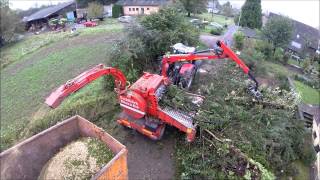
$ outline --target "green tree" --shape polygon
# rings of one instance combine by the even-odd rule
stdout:
[[[113,18],[117,18],[123,14],[123,7],[120,5],[115,4],[112,8],[112,16]]]
[[[196,45],[198,42],[199,33],[184,17],[182,13],[177,9],[173,7],[169,7],[158,10],[160,12],[147,16],[142,19],[141,24],[152,36],[148,41],[148,47],[153,54],[157,57],[158,55],[162,55],[169,50],[171,45],[179,42],[191,45]],[[141,36],[142,33],[138,33],[134,36]],[[146,39],[146,37],[142,37],[140,38]]]
[[[180,0],[180,1],[184,7],[184,8],[187,12],[188,13],[188,17],[192,16],[191,15],[191,13],[200,13],[205,11],[207,6],[208,0],[196,0],[198,1],[192,0]]]
[[[232,7],[229,1],[227,2],[226,3],[222,5],[222,14],[229,17],[232,16]]]
[[[21,23],[21,19],[18,16],[15,11],[11,10],[9,7],[8,1],[1,0],[0,3],[0,45],[4,44],[5,42],[9,42],[13,40],[14,36],[17,32],[19,32],[23,31],[23,23]]]
[[[99,3],[95,2],[91,2],[93,3],[89,3],[88,8],[88,18],[95,18],[102,17],[103,15],[103,5]]]
[[[261,4],[261,0],[246,0],[246,1],[241,10],[241,14],[240,25],[246,27],[252,28],[256,28],[260,29],[262,26],[262,15]]]
[[[287,46],[290,40],[292,33],[292,23],[290,19],[286,17],[282,16],[274,16],[269,19],[263,29],[263,33],[267,40],[272,44],[274,48],[274,52],[277,47],[281,47],[283,48]]]
[[[138,21],[134,22],[125,30],[126,36],[116,43],[111,51],[110,56],[112,66],[117,67],[123,71],[129,81],[133,82],[144,69],[157,69],[159,64],[158,58],[170,50],[170,46],[178,42],[194,46],[198,44],[199,36],[198,30],[187,21],[180,9],[175,6],[168,6],[160,9],[158,13],[154,13],[148,16],[144,16]],[[109,80],[107,77],[106,87],[112,87]]]

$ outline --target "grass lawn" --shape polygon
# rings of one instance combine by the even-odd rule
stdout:
[[[1,59],[1,69],[4,68],[10,64],[22,60],[26,56],[32,53],[41,48],[49,45],[52,43],[60,41],[67,38],[71,38],[73,35],[68,31],[66,32],[51,32],[45,33],[38,35],[31,35],[18,42],[10,44],[2,48],[1,49],[0,57]],[[99,26],[92,28],[83,28],[78,30],[80,36],[85,35],[92,35],[98,33],[115,32],[120,31],[124,26],[115,19],[108,18],[103,21],[99,23]]]
[[[311,87],[306,85],[299,81],[294,81],[295,86],[297,90],[301,95],[302,99],[303,102],[307,104],[320,104],[320,91],[312,88]]]
[[[301,61],[300,65],[298,61],[293,59],[289,59],[288,64],[295,65],[301,67],[303,63]]]
[[[40,107],[44,106],[45,97],[57,87],[68,80],[74,77],[83,71],[99,63],[107,63],[110,50],[114,41],[121,35],[122,28],[122,24],[116,23],[109,25],[107,21],[99,27],[91,28],[86,28],[79,30],[80,34],[74,37],[70,37],[68,33],[48,33],[36,36],[31,36],[24,40],[5,48],[6,56],[11,60],[11,64],[1,70],[1,137],[5,136],[8,134],[19,132],[29,122]],[[28,49],[27,53],[14,54],[20,52],[24,49]],[[36,44],[33,47],[32,43]]]
[[[213,17],[211,13],[203,13],[201,14],[197,14],[196,17],[202,20],[205,20],[211,22],[216,22],[222,25],[229,25],[234,23],[233,18],[227,17],[222,15],[214,14],[213,13]]]
[[[274,75],[279,75],[290,76],[294,75],[294,73],[290,71],[284,66],[281,64],[276,63],[268,61],[262,61],[262,66],[264,66],[266,68],[267,72],[272,73]]]

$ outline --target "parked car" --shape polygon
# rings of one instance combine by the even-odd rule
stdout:
[[[118,18],[118,21],[124,23],[129,23],[133,21],[133,17],[131,16],[122,16]]]
[[[198,28],[203,28],[204,26],[203,20],[202,22],[200,19],[192,19],[188,22],[193,23],[191,24]]]
[[[223,25],[220,24],[215,22],[212,22],[208,25],[211,26],[212,26],[216,28],[220,28],[223,29]]]
[[[86,21],[88,22],[83,23],[85,27],[93,27],[97,26],[97,22],[91,21]]]
[[[202,21],[198,19],[191,19],[190,22],[193,23],[200,23]]]

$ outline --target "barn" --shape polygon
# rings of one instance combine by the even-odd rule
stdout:
[[[37,29],[40,29],[48,24],[49,19],[58,17],[60,16],[68,18],[70,20],[74,20],[75,17],[76,19],[76,5],[75,1],[71,1],[63,3],[62,3],[42,9],[27,17],[22,20],[26,23],[26,29],[28,29],[32,26],[33,26]]]

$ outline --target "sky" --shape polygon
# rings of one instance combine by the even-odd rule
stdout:
[[[262,8],[263,12],[270,12],[279,13],[286,16],[314,27],[319,28],[319,24],[320,18],[319,20],[320,13],[319,15],[320,0],[262,0]],[[25,10],[31,7],[51,4],[53,5],[62,2],[71,1],[69,0],[9,0],[10,6],[13,9],[20,9]],[[245,0],[230,0],[232,6],[239,8],[244,4]],[[227,0],[219,0],[220,4],[227,2]]]

